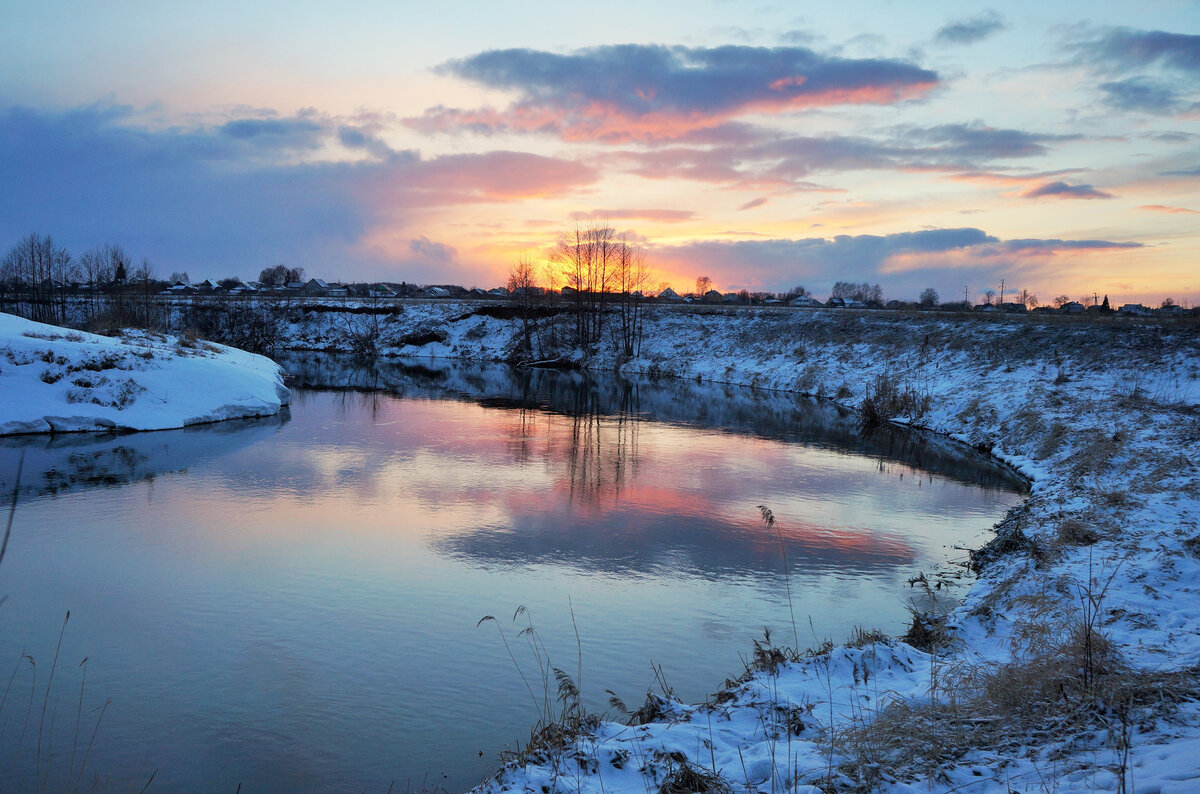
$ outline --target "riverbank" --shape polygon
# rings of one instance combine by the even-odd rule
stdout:
[[[582,366],[758,386],[829,397],[855,407],[869,399],[889,418],[922,426],[995,454],[1033,480],[1029,500],[997,525],[997,542],[976,558],[980,575],[962,606],[945,615],[938,610],[936,585],[912,591],[920,630],[909,635],[923,649],[895,641],[862,643],[807,652],[760,652],[756,670],[700,707],[664,700],[632,721],[615,712],[609,721],[580,723],[574,733],[546,731],[481,790],[601,792],[746,789],[768,791],[881,789],[887,791],[1185,791],[1200,786],[1194,762],[1200,743],[1197,667],[1200,656],[1200,378],[1200,336],[1194,326],[1151,323],[1049,323],[1037,320],[815,311],[665,311],[647,317],[641,351],[628,359],[605,349],[574,359]],[[466,305],[411,308],[387,320],[384,353],[485,359],[511,357],[521,334],[519,320],[486,316]],[[290,329],[299,346],[339,347],[333,328],[355,321],[314,312]]]
[[[188,337],[129,330],[114,338],[42,324],[7,314],[0,314],[0,435],[94,431],[160,430],[210,422],[274,415],[291,400],[278,365],[264,357]]]

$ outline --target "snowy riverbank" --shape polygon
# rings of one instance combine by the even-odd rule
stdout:
[[[291,400],[278,366],[265,357],[189,338],[131,331],[113,338],[46,325],[0,312],[0,435],[31,433],[119,430],[158,430],[229,419],[274,415]]]
[[[880,789],[888,791],[1190,791],[1200,789],[1200,684],[1200,369],[1200,335],[1195,326],[823,311],[664,311],[648,316],[641,353],[627,360],[600,350],[581,364],[819,394],[856,407],[887,377],[897,398],[888,413],[993,453],[1034,480],[1029,501],[998,524],[998,542],[980,560],[979,578],[962,606],[942,616],[935,597],[913,590],[914,608],[928,614],[931,645],[924,651],[896,641],[820,650],[779,666],[765,653],[759,670],[702,707],[662,701],[634,725],[617,713],[574,734],[549,731],[483,787],[485,791],[627,792],[705,790],[799,791]],[[470,305],[410,305],[380,326],[384,353],[490,359],[509,355],[520,333],[518,321],[474,313]],[[339,347],[358,317],[315,311],[295,320],[287,333],[298,347]]]

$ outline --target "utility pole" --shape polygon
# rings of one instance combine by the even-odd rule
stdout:
[[[1003,305],[1004,300],[1005,282],[1002,278],[1000,286],[1001,287],[1000,292],[1000,304]]]
[[[964,285],[964,299],[963,303],[969,307],[968,285]]]

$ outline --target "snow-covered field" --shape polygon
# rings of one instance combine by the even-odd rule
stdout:
[[[272,415],[291,400],[278,366],[270,359],[231,348],[181,337],[134,331],[112,338],[46,325],[0,312],[0,435],[31,433],[108,430],[158,430],[229,419]]]
[[[575,717],[579,731],[546,731],[483,787],[483,791],[575,792],[884,790],[895,791],[1200,792],[1200,453],[1200,334],[1195,326],[816,311],[666,310],[649,316],[641,353],[627,360],[603,349],[581,359],[585,365],[820,394],[857,407],[884,376],[901,396],[897,418],[990,451],[1033,479],[1031,497],[997,526],[997,543],[979,558],[979,576],[963,606],[941,615],[934,588],[913,590],[913,608],[926,613],[933,644],[923,651],[895,640],[803,652],[780,664],[764,651],[759,668],[703,705],[660,701],[634,721],[614,711],[605,722]],[[518,322],[475,314],[469,304],[409,305],[383,325],[384,353],[490,359],[509,355],[519,334]],[[293,322],[287,334],[297,347],[337,348],[355,317],[313,312]]]

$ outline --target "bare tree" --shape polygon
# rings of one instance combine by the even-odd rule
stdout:
[[[537,309],[536,304],[539,290],[536,282],[535,267],[531,259],[526,256],[510,266],[507,282],[507,287],[522,324],[524,355],[529,358],[534,357],[534,335],[536,320],[535,314]]]
[[[696,299],[703,300],[705,296],[712,288],[712,279],[706,275],[702,275],[697,278],[695,283]]]
[[[644,293],[650,282],[650,274],[645,262],[645,257],[642,249],[631,244],[627,238],[618,239],[617,252],[617,266],[615,284],[618,300],[620,325],[619,330],[619,341],[623,355],[631,357],[639,354],[642,336],[644,309]]]
[[[0,263],[0,280],[27,296],[28,312],[34,320],[55,323],[64,321],[67,282],[76,276],[75,264],[68,250],[55,244],[51,236],[33,233],[22,239],[11,248]]]
[[[919,297],[918,303],[922,308],[929,309],[935,308],[939,302],[939,294],[934,288],[930,287],[922,291]]]
[[[572,230],[560,235],[553,257],[564,275],[567,287],[571,287],[576,319],[575,335],[577,344],[587,348],[603,338],[604,309],[617,266],[619,247],[615,239],[615,232],[610,226],[597,222],[587,226],[576,225]]]
[[[1060,295],[1052,299],[1052,303],[1053,307],[1057,309],[1062,308],[1066,304],[1070,302],[1070,298],[1066,294]]]

